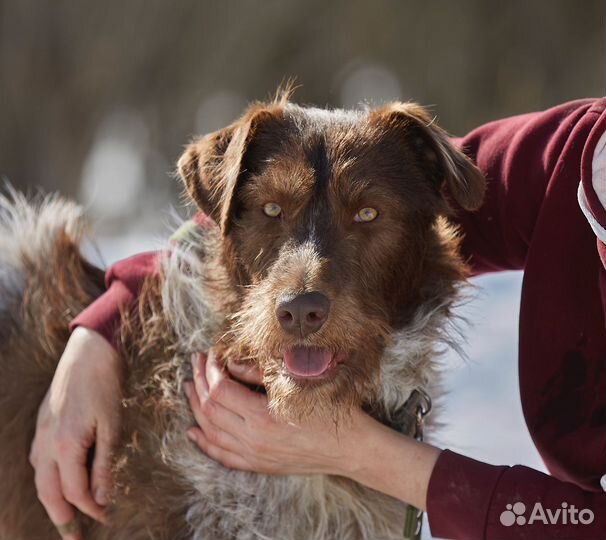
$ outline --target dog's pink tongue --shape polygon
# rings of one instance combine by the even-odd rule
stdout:
[[[312,377],[322,375],[330,366],[333,356],[330,352],[321,349],[302,347],[296,347],[284,353],[284,362],[289,374],[301,377]]]

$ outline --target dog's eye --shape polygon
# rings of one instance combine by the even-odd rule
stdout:
[[[282,210],[280,206],[278,204],[269,202],[271,203],[264,204],[263,210],[266,215],[270,217],[277,217],[281,214]]]
[[[370,222],[377,218],[379,212],[375,209],[370,207],[360,209],[354,217],[354,221],[359,222]]]

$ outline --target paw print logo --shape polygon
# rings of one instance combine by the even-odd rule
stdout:
[[[526,524],[526,519],[523,514],[526,512],[526,507],[522,502],[518,502],[514,504],[506,504],[506,510],[501,513],[500,517],[500,521],[503,525],[507,527],[511,526],[515,524],[520,525]]]

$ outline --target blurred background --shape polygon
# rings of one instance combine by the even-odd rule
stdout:
[[[295,96],[298,102],[334,107],[353,107],[361,102],[378,103],[390,99],[414,100],[432,106],[440,124],[454,134],[461,134],[482,123],[505,116],[541,109],[572,99],[603,94],[606,77],[605,1],[535,0],[518,1],[472,0],[419,2],[410,0],[178,0],[81,1],[71,0],[0,0],[0,174],[22,190],[59,191],[84,203],[94,223],[104,264],[159,244],[168,235],[169,207],[180,207],[178,182],[170,175],[181,150],[191,136],[219,128],[236,118],[248,101],[268,97],[282,80],[293,76],[301,86]],[[542,468],[527,434],[520,409],[517,382],[517,313],[521,275],[513,273],[477,279],[476,299],[463,309],[470,322],[467,362],[449,356],[443,429],[438,439],[450,447],[491,463],[521,463]]]

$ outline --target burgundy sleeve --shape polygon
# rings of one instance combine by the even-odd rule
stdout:
[[[591,174],[591,156],[601,133],[606,129],[605,100],[586,99],[572,102],[541,112],[521,115],[489,123],[474,130],[464,137],[453,141],[473,159],[486,176],[488,187],[485,202],[478,212],[468,212],[457,208],[456,218],[464,232],[463,251],[471,263],[474,274],[505,270],[520,270],[524,267],[537,216],[546,194],[546,188],[550,179],[562,165],[559,157],[574,144],[585,146],[583,169],[586,176]],[[588,130],[582,129],[585,122],[593,128],[588,139]],[[578,167],[578,180],[581,181],[581,163]],[[575,131],[582,134],[575,138],[570,136]],[[592,197],[593,206],[597,206],[596,200]]]
[[[117,263],[110,268],[106,275],[106,292],[104,293],[77,316],[70,324],[71,331],[77,327],[82,326],[96,331],[111,343],[115,343],[114,338],[121,318],[121,309],[131,306],[139,295],[144,279],[157,271],[158,257],[158,252],[148,252],[133,256]]]
[[[111,343],[115,344],[115,334],[120,322],[121,310],[132,305],[138,297],[145,278],[157,272],[160,252],[147,252],[130,257],[115,264],[106,273],[105,282],[107,290],[76,317],[70,324],[70,332],[79,326],[95,330]],[[206,229],[210,229],[216,225],[208,216],[200,212],[173,234],[173,241],[178,241],[178,234],[193,224]]]
[[[604,540],[606,536],[606,493],[584,491],[574,484],[563,482],[540,472],[523,466],[492,466],[446,450],[441,453],[435,466],[428,489],[428,516],[432,535],[438,538],[469,540],[520,540],[524,539],[541,540]],[[556,524],[552,524],[547,510],[553,513],[558,510],[567,513],[567,519],[559,517]],[[562,501],[568,504],[566,508],[562,508]]]
[[[606,213],[596,192],[593,163],[597,145],[606,130],[606,99],[576,101],[538,113],[523,115],[487,124],[456,141],[476,162],[488,179],[487,201],[477,213],[458,210],[456,217],[464,233],[463,250],[475,274],[503,270],[524,269],[537,218],[549,194],[550,182],[560,174],[573,174],[583,188],[590,216],[598,226],[592,225],[597,236],[597,248],[603,262],[606,266],[606,251],[598,233],[606,227]],[[447,539],[496,540],[532,539],[603,540],[606,536],[606,493],[599,491],[589,491],[523,466],[493,466],[444,450],[440,456],[432,473],[428,489],[427,509],[430,528],[434,536]],[[529,520],[537,502],[553,512],[565,501],[569,512],[575,507],[577,523],[546,524],[541,519],[522,526],[507,526],[504,522],[517,517],[508,506],[520,501],[525,507],[524,519]],[[582,517],[589,519],[591,513],[592,523],[578,525],[580,509],[588,509]],[[601,284],[602,303],[606,307],[606,289],[602,267]],[[560,222],[552,234],[560,234],[562,227]],[[564,162],[563,155],[569,160],[576,156],[576,163]]]

